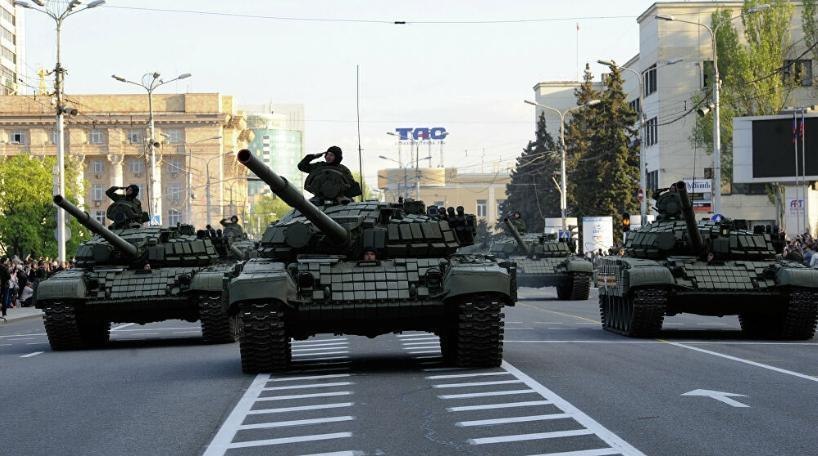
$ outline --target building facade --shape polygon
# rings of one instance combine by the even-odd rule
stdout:
[[[239,150],[243,123],[234,113],[233,98],[214,93],[190,93],[169,95],[153,95],[153,106],[157,141],[157,170],[160,174],[163,214],[158,214],[162,224],[191,223],[199,228],[209,223],[216,225],[225,216],[244,213],[246,204],[246,169],[235,161],[235,151]],[[105,213],[110,202],[104,192],[111,186],[139,185],[144,210],[149,211],[150,159],[147,146],[148,98],[142,95],[66,95],[66,104],[79,112],[75,116],[66,116],[65,139],[66,162],[82,165],[83,204],[90,215],[106,225]],[[56,154],[55,108],[41,98],[26,96],[0,96],[0,153],[4,156],[27,154],[34,157]],[[236,196],[228,201],[227,194]]]
[[[255,106],[242,106],[241,110],[246,119],[247,128],[251,133],[248,139],[248,148],[268,166],[299,189],[303,188],[304,174],[297,170],[297,165],[304,155],[304,136],[303,105],[291,104],[284,105],[268,104]],[[268,187],[251,173],[248,183],[248,193],[251,198],[255,196],[266,192]]]
[[[0,0],[0,95],[9,95],[18,93],[18,80],[21,76],[21,70],[25,67],[23,63],[24,59],[24,38],[23,14],[17,14],[20,7],[15,7],[13,0]]]
[[[457,168],[403,168],[383,169],[378,171],[378,187],[383,193],[386,201],[396,201],[401,196],[422,200],[427,205],[433,205],[451,207],[463,206],[466,212],[476,215],[480,219],[485,220],[491,229],[500,216],[500,205],[507,199],[506,186],[511,180],[507,169],[489,173],[460,173]]]
[[[744,2],[736,1],[707,2],[701,1],[683,2],[657,2],[638,17],[639,37],[639,53],[627,62],[617,62],[639,74],[639,79],[632,71],[624,70],[625,90],[632,105],[638,110],[644,110],[646,121],[641,133],[645,159],[648,195],[655,189],[666,187],[680,179],[695,183],[696,193],[694,202],[697,209],[703,216],[711,212],[713,159],[712,151],[697,146],[691,141],[696,121],[694,105],[708,90],[710,82],[708,75],[712,65],[711,37],[707,29],[696,24],[710,25],[712,13],[718,9],[732,10],[734,16],[739,15]],[[733,218],[746,219],[752,224],[775,224],[777,220],[776,207],[767,195],[764,185],[737,183],[722,184],[721,212]],[[566,101],[566,91],[571,83],[546,83],[535,85],[536,102],[546,105],[558,103],[576,105],[575,99]],[[790,59],[805,52],[801,27],[801,2],[793,2],[794,8],[790,30],[792,46]],[[788,104],[795,106],[808,106],[817,103],[811,76],[803,79],[803,86],[791,91]],[[808,54],[798,63],[809,76],[813,74],[813,63]],[[655,19],[657,15],[679,18],[695,24]],[[743,28],[740,19],[733,23],[743,41]],[[556,124],[555,116],[546,111],[550,124]],[[567,86],[562,92],[551,88],[560,84]],[[643,93],[644,107],[640,102],[640,87]],[[597,56],[603,60],[609,56]]]

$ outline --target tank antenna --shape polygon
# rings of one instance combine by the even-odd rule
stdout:
[[[360,198],[363,202],[365,198],[364,191],[364,180],[362,166],[362,149],[361,144],[360,121],[360,114],[359,91],[359,65],[356,64],[356,102],[357,124],[358,153],[359,165],[359,182],[360,180],[361,193]]]

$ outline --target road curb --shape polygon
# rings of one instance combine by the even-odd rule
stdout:
[[[39,311],[41,312],[28,314],[27,315],[15,316],[7,315],[5,323],[0,320],[0,326],[5,324],[10,323],[17,321],[26,320],[34,318],[40,318],[43,316],[43,312]]]

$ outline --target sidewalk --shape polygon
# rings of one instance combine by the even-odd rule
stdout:
[[[42,311],[33,307],[19,307],[8,309],[6,318],[8,322],[29,318],[39,317],[42,315]],[[4,323],[0,319],[0,324]]]

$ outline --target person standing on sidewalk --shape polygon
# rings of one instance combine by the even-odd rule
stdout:
[[[7,313],[9,293],[10,274],[5,257],[0,264],[0,316],[5,320]]]

